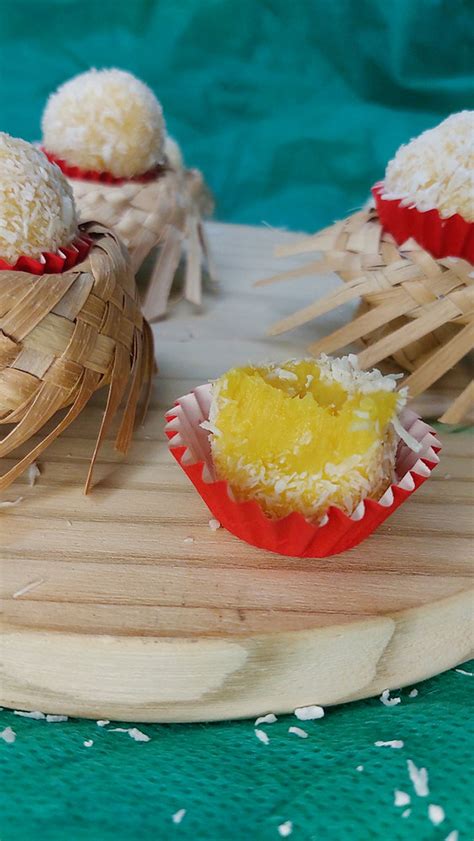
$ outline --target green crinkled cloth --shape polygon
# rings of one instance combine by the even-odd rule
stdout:
[[[470,778],[474,733],[470,710],[474,677],[453,671],[418,685],[418,697],[410,698],[408,688],[399,693],[402,703],[388,708],[376,699],[327,709],[324,719],[300,723],[294,716],[281,716],[276,724],[262,725],[271,741],[263,745],[254,735],[253,721],[189,725],[136,725],[151,738],[149,742],[136,742],[126,733],[109,731],[113,726],[133,727],[122,723],[100,727],[93,721],[72,720],[55,724],[25,719],[6,711],[0,714],[0,731],[10,725],[17,734],[13,745],[0,741],[1,784],[0,831],[1,841],[158,841],[170,838],[186,841],[219,841],[236,840],[278,841],[278,827],[290,820],[294,826],[290,841],[371,841],[442,841],[456,828],[460,841],[472,841],[473,791]],[[408,776],[407,759],[428,770],[430,796],[418,798]],[[442,806],[446,819],[436,828],[427,817],[429,803]],[[394,806],[394,790],[404,791],[412,797],[410,807]],[[404,748],[375,747],[375,741],[403,740]],[[309,735],[305,740],[287,732],[290,725],[303,727]],[[171,817],[182,808],[187,811],[180,825],[174,825]],[[474,673],[474,661],[461,667]],[[404,808],[411,808],[410,816],[402,818]],[[91,748],[82,744],[92,738]]]

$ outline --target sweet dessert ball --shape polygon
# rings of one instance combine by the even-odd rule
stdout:
[[[13,266],[20,256],[39,258],[43,252],[54,252],[70,243],[77,236],[78,225],[71,187],[57,166],[49,162],[41,150],[25,141],[0,132],[0,258]]]
[[[147,173],[163,160],[165,125],[161,105],[149,87],[130,73],[117,69],[93,69],[71,79],[62,85],[49,97],[42,119],[43,145],[47,152],[69,165],[101,173],[105,172],[119,178],[131,178]]]
[[[232,369],[214,382],[209,422],[205,427],[210,431],[211,450],[217,478],[227,481],[236,500],[256,500],[270,518],[280,518],[297,511],[311,522],[319,522],[332,504],[350,515],[363,498],[379,499],[394,479],[395,457],[400,434],[405,435],[397,416],[406,401],[406,389],[396,390],[395,375],[383,376],[378,370],[363,371],[358,368],[357,358],[351,355],[338,359],[323,355],[318,359],[291,360],[285,363]]]
[[[402,206],[414,206],[421,211],[437,210],[442,218],[447,218],[457,213],[469,222],[474,221],[474,111],[463,111],[452,115],[434,128],[426,131],[406,144],[401,146],[387,167],[384,182],[383,198],[390,200],[401,200]]]

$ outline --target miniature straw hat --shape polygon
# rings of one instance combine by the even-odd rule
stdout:
[[[4,489],[19,476],[80,413],[96,390],[108,385],[108,397],[85,485],[86,492],[90,488],[93,466],[100,445],[127,391],[126,401],[116,439],[116,449],[125,453],[131,441],[142,386],[150,383],[153,370],[153,341],[151,331],[141,312],[135,282],[128,255],[116,234],[99,224],[92,222],[80,226],[79,233],[93,241],[84,261],[63,272],[36,274],[22,270],[1,270],[0,275],[0,425],[6,425],[6,432],[0,440],[0,458],[12,455],[17,448],[30,440],[60,410],[67,410],[0,478],[0,489]]]

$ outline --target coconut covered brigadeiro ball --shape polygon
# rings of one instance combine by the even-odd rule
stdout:
[[[0,132],[0,258],[13,265],[22,255],[37,258],[44,252],[54,252],[70,243],[77,234],[77,221],[71,187],[57,166],[50,163],[41,151],[25,141]]]
[[[437,210],[442,218],[447,218],[457,213],[469,222],[474,221],[474,111],[463,111],[452,115],[436,127],[426,131],[399,149],[394,158],[388,165],[385,176],[383,198],[391,200],[395,199],[402,200],[402,206],[414,205],[420,211]]]
[[[120,178],[132,178],[151,171],[163,158],[165,127],[161,106],[150,88],[131,74],[117,69],[93,70],[77,76],[63,84],[48,100],[42,119],[43,144],[46,151],[70,165],[98,172],[106,172]]]
[[[228,481],[237,500],[256,500],[268,516],[280,518],[297,511],[312,522],[320,520],[332,504],[350,515],[363,498],[380,498],[394,477],[395,455],[401,428],[397,415],[406,401],[406,391],[396,392],[396,379],[392,376],[384,376],[378,371],[359,371],[356,357],[331,358],[323,355],[318,359],[291,360],[280,365],[251,366],[233,369],[214,382],[209,424],[212,457],[218,478]]]

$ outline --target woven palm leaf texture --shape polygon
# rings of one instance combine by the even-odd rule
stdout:
[[[459,258],[434,258],[411,238],[399,247],[392,236],[382,226],[374,208],[368,207],[296,244],[279,249],[279,256],[315,254],[316,259],[299,268],[259,281],[257,285],[264,285],[290,278],[334,271],[346,284],[275,324],[269,329],[272,335],[280,334],[327,314],[339,306],[355,299],[361,300],[358,312],[352,321],[312,344],[308,350],[314,354],[335,352],[360,339],[365,346],[358,356],[361,367],[369,368],[390,356],[410,373],[404,384],[408,386],[412,397],[421,394],[474,348],[474,270],[471,264]],[[456,423],[462,420],[474,398],[474,385],[472,381],[458,396],[440,419],[445,422]]]
[[[83,220],[94,219],[116,231],[130,252],[132,270],[136,273],[149,253],[158,246],[154,254],[143,302],[144,314],[150,322],[165,315],[172,283],[181,257],[185,255],[184,297],[193,304],[201,305],[203,265],[206,265],[209,277],[213,280],[214,274],[202,218],[212,212],[213,202],[199,170],[164,166],[154,179],[145,181],[133,180],[116,183],[68,177],[79,213]]]
[[[59,410],[64,410],[53,427],[31,446],[0,478],[0,489],[7,488],[80,413],[96,390],[108,385],[108,396],[85,486],[86,493],[90,488],[93,467],[99,447],[126,394],[125,405],[115,443],[119,452],[126,452],[132,437],[138,402],[143,387],[150,383],[153,370],[153,341],[150,328],[142,315],[133,273],[126,250],[114,233],[102,225],[93,222],[79,226],[81,231],[93,240],[88,256],[82,262],[62,273],[35,275],[24,271],[4,270],[0,272],[0,423],[6,430],[0,441],[0,457],[11,456],[18,447],[31,440]]]

